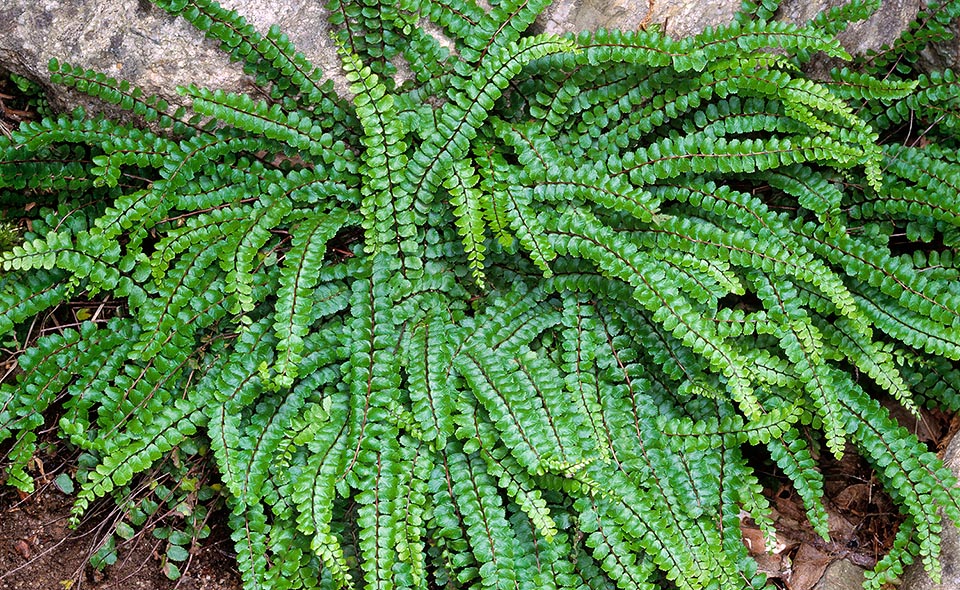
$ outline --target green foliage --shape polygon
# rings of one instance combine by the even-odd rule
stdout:
[[[113,493],[118,509],[111,514],[108,533],[100,539],[90,562],[96,569],[103,569],[115,563],[129,544],[134,546],[148,530],[155,540],[150,541],[159,550],[161,571],[170,579],[178,579],[182,573],[180,567],[189,559],[191,546],[210,535],[211,528],[207,523],[210,516],[210,508],[216,505],[218,483],[211,485],[206,481],[213,474],[202,459],[207,449],[199,447],[191,441],[183,444],[144,473],[143,485],[125,486]],[[101,462],[94,456],[85,452],[80,458],[77,477],[80,482],[86,481]],[[60,474],[72,487],[73,483],[66,474]]]
[[[14,225],[8,222],[0,221],[0,252],[10,251],[14,246],[19,245],[21,238],[19,229]]]
[[[329,3],[353,103],[345,102],[278,29],[261,35],[240,16],[207,0],[154,0],[216,40],[256,78],[265,98],[183,87],[194,112],[172,111],[166,103],[100,74],[52,61],[56,79],[142,116],[151,130],[77,114],[25,124],[0,146],[0,187],[6,203],[44,205],[25,238],[0,255],[0,333],[21,342],[34,319],[70,299],[100,297],[122,311],[43,336],[19,355],[16,382],[0,384],[0,441],[6,445],[5,482],[29,492],[29,466],[45,416],[58,409],[60,434],[83,451],[75,514],[103,496],[125,499],[136,482],[163,466],[180,487],[130,505],[94,559],[103,566],[158,506],[202,492],[173,459],[205,449],[220,478],[245,588],[259,588],[765,588],[743,545],[738,515],[745,511],[772,536],[769,507],[742,447],[762,448],[796,487],[817,533],[828,535],[816,450],[823,446],[838,457],[851,445],[869,461],[906,516],[894,546],[866,584],[878,589],[915,558],[936,575],[942,511],[960,520],[960,496],[950,471],[882,408],[879,398],[960,409],[960,294],[955,250],[960,244],[958,116],[954,73],[911,75],[909,67],[884,71],[884,53],[819,83],[804,78],[798,67],[816,52],[846,58],[834,34],[878,5],[853,1],[801,26],[769,21],[777,1],[746,2],[744,15],[732,24],[678,42],[654,31],[589,33],[563,37],[524,34],[545,2],[442,3],[429,0]],[[183,530],[160,528],[164,573],[174,579],[204,525],[195,519]],[[895,47],[914,50],[942,33],[939,16],[917,26]],[[450,51],[415,25],[424,18],[441,28],[455,48]],[[411,67],[410,80],[394,79],[401,58]]]

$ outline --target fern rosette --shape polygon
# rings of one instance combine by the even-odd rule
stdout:
[[[245,588],[407,587],[697,589],[770,588],[740,540],[742,511],[773,536],[766,497],[745,449],[761,450],[792,481],[818,534],[829,536],[817,455],[859,452],[906,515],[893,548],[866,583],[878,589],[916,558],[937,572],[942,512],[960,519],[955,477],[879,403],[886,396],[915,412],[920,404],[960,409],[960,291],[954,253],[959,237],[957,114],[952,72],[921,76],[904,66],[887,71],[883,53],[816,83],[800,69],[813,54],[849,59],[834,36],[848,21],[866,17],[876,3],[852,2],[802,26],[770,21],[776,3],[747,4],[736,22],[677,41],[655,31],[601,31],[562,37],[525,34],[546,2],[431,2],[329,3],[352,101],[343,100],[278,29],[264,34],[210,0],[152,0],[212,36],[259,81],[266,100],[189,86],[193,114],[94,72],[54,62],[57,79],[141,115],[151,130],[77,113],[25,124],[0,146],[0,189],[5,207],[44,204],[22,244],[0,255],[0,332],[20,343],[36,319],[75,299],[106,301],[118,311],[39,338],[20,353],[17,382],[0,385],[0,439],[7,448],[6,483],[31,491],[30,465],[45,414],[61,409],[60,433],[86,454],[74,509],[78,516],[99,497],[127,498],[138,477],[177,449],[209,449],[226,501]],[[421,18],[440,26],[453,51],[415,26]],[[921,146],[904,123],[914,115],[929,121]],[[412,74],[403,83],[394,79],[401,58]],[[960,13],[955,1],[938,7],[938,15]],[[900,43],[919,44],[920,28]]]

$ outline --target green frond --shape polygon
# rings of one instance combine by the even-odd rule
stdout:
[[[339,587],[348,585],[351,578],[350,570],[340,541],[332,529],[334,485],[344,474],[347,467],[347,438],[349,409],[348,394],[337,392],[322,402],[311,402],[305,406],[299,418],[294,419],[300,427],[294,429],[299,433],[294,442],[305,446],[311,452],[306,463],[291,474],[291,499],[298,509],[297,529],[310,537],[312,550],[316,553]]]
[[[321,155],[332,147],[334,140],[332,135],[311,118],[303,116],[296,111],[285,113],[278,104],[268,105],[266,101],[256,102],[246,94],[233,94],[192,86],[179,89],[181,93],[192,98],[192,107],[197,113],[214,118],[238,129],[261,135],[266,138],[286,143],[293,148],[315,155]]]
[[[168,112],[169,104],[156,96],[144,96],[141,88],[131,86],[128,81],[119,81],[102,73],[68,64],[52,58],[49,63],[48,68],[51,73],[50,79],[51,83],[59,83],[85,93],[108,103],[118,105],[122,108],[142,117],[148,122],[157,121],[160,127],[168,127],[173,124]]]
[[[477,129],[486,119],[496,100],[500,98],[512,78],[517,75],[526,63],[555,53],[574,50],[573,42],[546,35],[522,38],[518,43],[509,43],[504,46],[496,46],[486,53],[471,75],[450,81],[454,88],[458,90],[437,114],[436,128],[410,158],[406,171],[408,190],[426,205],[432,201],[432,193],[441,183],[445,172],[468,152],[469,142],[477,135]]]
[[[82,333],[69,329],[63,335],[55,334],[40,339],[36,345],[17,360],[22,372],[16,379],[16,386],[6,383],[0,385],[0,397],[3,401],[0,411],[0,441],[12,440],[11,462],[3,469],[13,485],[22,491],[32,492],[34,488],[33,480],[25,470],[36,448],[36,436],[33,431],[43,424],[43,414],[55,401],[71,380],[71,370],[79,370],[79,362],[89,359],[91,355],[83,349],[92,344],[81,338]],[[93,330],[89,323],[84,330],[86,336],[90,336]],[[15,395],[19,391],[23,391],[24,395]]]
[[[322,72],[307,61],[305,57],[296,51],[284,34],[274,25],[265,36],[261,34],[241,16],[234,11],[225,9],[212,0],[156,0],[154,4],[174,15],[183,17],[209,37],[219,41],[221,48],[237,60],[245,62],[257,79],[257,83],[263,85],[270,83],[279,91],[298,94],[307,99],[307,104],[318,105],[335,118],[344,117],[341,103],[332,90],[332,85],[322,79]]]
[[[420,438],[438,449],[445,448],[447,439],[453,435],[452,415],[458,392],[451,384],[447,368],[452,364],[451,344],[444,332],[444,324],[439,310],[434,310],[420,323],[410,329],[409,339],[404,346],[407,376],[410,381],[410,399],[412,412],[420,428]]]
[[[528,252],[532,260],[543,273],[548,279],[552,274],[549,264],[558,254],[545,236],[546,229],[533,208],[532,190],[526,188],[519,191],[500,191],[492,195],[496,210],[508,222],[521,246]]]
[[[267,555],[268,537],[271,527],[264,512],[263,507],[259,504],[255,504],[242,511],[234,509],[229,516],[229,525],[233,531],[231,535],[237,555],[237,565],[245,587],[249,589],[266,590],[263,582],[267,577],[268,560]]]
[[[46,424],[83,453],[73,524],[93,502],[136,494],[142,480],[189,455],[216,472],[245,589],[429,588],[758,590],[769,587],[742,539],[741,518],[748,514],[770,542],[777,533],[753,455],[766,455],[801,498],[814,532],[829,535],[818,451],[861,453],[905,516],[891,550],[868,576],[868,587],[878,590],[915,560],[935,574],[944,516],[960,522],[956,478],[872,396],[888,396],[904,407],[960,408],[960,260],[960,165],[956,73],[916,73],[916,51],[946,34],[960,1],[932,2],[897,43],[814,82],[803,71],[815,53],[848,59],[835,34],[877,9],[876,0],[851,0],[800,25],[774,21],[778,0],[747,0],[733,23],[676,41],[658,30],[602,31],[555,37],[531,29],[546,1],[333,0],[326,8],[352,98],[346,102],[276,26],[264,32],[212,0],[153,0],[160,8],[186,19],[243,65],[258,89],[250,96],[189,86],[180,91],[193,106],[175,109],[122,81],[54,60],[53,79],[131,111],[135,124],[68,114],[26,122],[0,141],[0,202],[22,226],[0,237],[0,334],[14,365],[0,392],[0,439],[4,482],[28,492]]]
[[[317,291],[317,281],[321,276],[321,268],[328,241],[339,231],[348,218],[344,210],[336,210],[324,215],[316,215],[295,226],[295,235],[289,251],[285,254],[280,280],[282,285],[277,295],[274,329],[276,333],[278,358],[274,367],[276,374],[273,381],[281,388],[290,386],[299,374],[298,365],[301,361],[305,338],[317,314],[313,312],[315,308],[322,313],[333,313],[346,306],[346,298],[342,289],[331,283],[322,284],[323,290]],[[343,301],[330,305],[325,302],[335,298]]]
[[[941,530],[939,508],[952,518],[960,515],[960,495],[957,491],[955,476],[944,466],[940,460],[904,428],[896,424],[876,401],[868,398],[859,387],[850,382],[841,401],[841,406],[847,415],[848,429],[866,457],[875,464],[891,495],[904,506],[912,520],[909,526],[915,531],[916,545],[893,549],[899,560],[902,554],[918,557],[934,580],[939,579],[939,543]],[[865,421],[861,416],[871,416]]]
[[[58,269],[48,270],[35,269],[28,271],[4,273],[0,278],[0,335],[6,336],[21,322],[38,314],[68,299],[74,290],[73,286],[65,280],[67,274]]]
[[[454,357],[454,365],[473,393],[489,414],[505,442],[520,465],[532,473],[547,470],[543,464],[546,457],[542,456],[546,435],[543,423],[538,420],[536,409],[529,401],[524,399],[525,390],[515,373],[509,372],[498,363],[496,357],[490,354],[480,355],[476,349],[467,349]],[[523,405],[517,408],[513,405],[518,402]]]
[[[881,80],[867,74],[844,68],[831,70],[831,76],[834,83],[828,86],[831,92],[844,101],[856,100],[881,101],[886,104],[912,96],[918,85],[918,81]]]
[[[518,580],[513,561],[519,554],[516,538],[508,522],[494,481],[487,473],[481,459],[455,452],[447,455],[450,476],[452,481],[452,491],[457,497],[457,503],[471,548],[480,562],[479,573],[482,588],[506,589],[515,587]]]
[[[450,202],[454,209],[453,213],[456,218],[457,229],[463,240],[464,251],[469,259],[473,275],[478,285],[482,285],[484,277],[483,273],[485,244],[485,223],[482,206],[484,201],[490,198],[475,187],[479,179],[473,166],[466,160],[456,160],[451,167],[450,175],[443,185],[450,192],[451,198]]]
[[[772,458],[777,464],[790,478],[807,511],[808,517],[816,532],[824,539],[829,538],[828,517],[822,502],[824,481],[821,472],[816,469],[816,465],[807,444],[796,429],[788,429],[779,440],[772,440],[767,446]]]
[[[880,0],[850,0],[842,4],[820,12],[812,19],[811,24],[822,30],[825,34],[834,35],[843,31],[852,23],[865,20],[872,16],[881,7]]]
[[[370,590],[392,587],[393,568],[397,565],[397,551],[401,538],[401,524],[396,506],[400,492],[400,479],[406,470],[396,449],[388,449],[378,452],[367,448],[360,451],[357,463],[369,467],[369,473],[359,480],[359,491],[356,500],[359,505],[357,520],[360,554],[362,558],[364,587]]]
[[[912,56],[901,68],[907,70],[911,69],[910,62],[914,61],[913,57],[929,44],[949,39],[953,36],[949,29],[949,23],[960,15],[960,4],[951,0],[932,0],[921,6],[915,18],[894,42],[884,45],[878,52],[870,52],[863,60],[867,69],[873,73],[883,75],[889,69],[898,69],[897,65],[904,55]]]
[[[411,209],[412,197],[403,185],[407,146],[403,138],[405,131],[394,106],[394,99],[377,76],[355,56],[342,46],[341,52],[351,89],[356,95],[354,101],[358,118],[364,129],[364,166],[361,170],[365,178],[361,208],[366,239],[365,249],[369,252],[383,251],[391,255],[412,250],[411,238],[415,235],[414,224],[417,218]]]
[[[241,442],[245,419],[249,417],[249,406],[266,388],[260,376],[261,367],[272,360],[275,343],[266,321],[259,321],[241,334],[228,354],[233,362],[221,366],[196,387],[197,405],[208,419],[207,427],[211,446],[220,469],[224,485],[229,491],[235,502],[250,505],[256,504],[256,497],[248,494],[262,484],[248,468],[252,450]],[[276,401],[262,409],[268,413],[275,410]]]
[[[506,0],[493,5],[491,10],[482,15],[468,33],[460,50],[461,59],[455,67],[459,74],[466,77],[470,72],[468,64],[481,62],[488,53],[495,52],[501,48],[520,41],[524,33],[533,23],[538,14],[549,5],[549,0]]]
[[[619,531],[620,527],[601,522],[599,512],[601,508],[595,504],[590,508],[579,506],[581,530],[588,536],[585,544],[592,549],[592,557],[596,560],[611,579],[617,581],[619,587],[625,589],[642,589],[653,590],[657,587],[650,581],[656,565],[646,559],[638,561]]]

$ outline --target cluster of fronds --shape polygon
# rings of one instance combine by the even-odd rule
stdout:
[[[131,482],[180,444],[209,444],[227,496],[240,570],[247,588],[417,587],[540,588],[763,588],[767,584],[741,542],[740,517],[745,511],[773,537],[767,502],[743,450],[760,447],[791,478],[818,533],[828,535],[816,454],[854,449],[870,462],[906,517],[890,554],[872,572],[867,586],[877,588],[916,558],[936,573],[943,512],[960,519],[960,496],[950,471],[884,410],[879,398],[960,409],[960,286],[954,251],[960,241],[956,86],[951,72],[911,81],[895,72],[841,70],[823,84],[804,78],[799,67],[813,54],[847,57],[832,34],[877,3],[854,2],[802,27],[748,16],[694,38],[673,40],[655,32],[597,32],[565,37],[524,35],[545,1],[500,0],[484,11],[473,0],[330,3],[353,103],[345,102],[278,29],[263,34],[210,0],[153,0],[215,38],[257,78],[269,100],[189,87],[193,115],[96,73],[54,62],[58,80],[141,114],[151,131],[79,114],[25,124],[0,146],[2,203],[40,202],[45,207],[23,244],[2,256],[0,333],[20,332],[38,315],[76,297],[122,302],[125,313],[45,336],[19,355],[19,380],[0,386],[0,440],[7,444],[6,482],[28,491],[37,431],[56,406],[61,434],[95,461],[78,479],[77,515],[99,497],[124,495]],[[420,18],[434,21],[455,44],[453,52],[415,25]],[[922,145],[902,141],[907,122],[924,133]],[[402,85],[391,78],[402,58],[412,73]],[[751,5],[755,16],[773,15],[775,2]]]

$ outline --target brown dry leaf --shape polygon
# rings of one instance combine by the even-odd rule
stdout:
[[[884,399],[881,404],[889,411],[890,416],[916,436],[923,443],[938,441],[944,426],[943,422],[945,418],[942,414],[938,415],[926,408],[918,408],[919,416],[908,410],[894,400]]]
[[[783,538],[778,531],[773,547],[767,547],[768,540],[759,527],[758,528],[748,516],[741,515],[741,527],[742,539],[750,554],[757,563],[758,571],[764,574],[769,578],[783,578],[790,567],[790,561],[787,555],[796,545],[792,540]],[[772,516],[779,522],[779,514],[774,510]]]
[[[789,568],[789,561],[784,554],[763,554],[754,557],[758,567],[758,572],[762,573],[769,578],[778,578],[782,579]]]
[[[832,555],[823,552],[808,544],[801,545],[793,559],[791,574],[784,580],[788,590],[810,590],[819,581],[827,567],[835,559]]]
[[[956,434],[960,429],[960,413],[953,415],[948,425],[946,432],[938,444],[938,456],[942,459],[948,445]]]
[[[802,501],[790,486],[783,486],[774,497],[774,506],[781,516],[780,520],[787,519],[799,522],[807,522],[807,516],[806,511],[803,506]]]
[[[29,560],[31,555],[30,546],[28,542],[24,539],[20,539],[13,545],[18,554],[26,560]]]
[[[766,539],[764,534],[758,527],[745,524],[741,520],[741,531],[744,544],[748,549],[751,556],[758,556],[766,553]]]
[[[828,530],[830,534],[830,538],[835,541],[846,540],[852,539],[856,533],[857,527],[844,517],[829,507],[827,508],[828,524]]]

